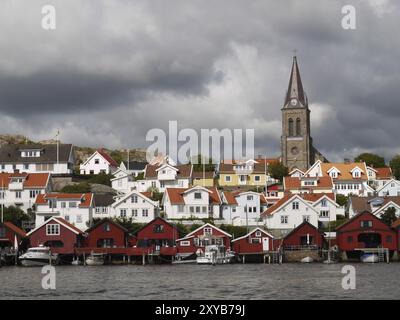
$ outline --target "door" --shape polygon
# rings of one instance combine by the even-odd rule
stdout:
[[[262,239],[263,251],[269,251],[269,238],[267,237],[263,237]]]

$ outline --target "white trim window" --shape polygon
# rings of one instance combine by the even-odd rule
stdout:
[[[206,234],[211,235],[212,235],[212,228],[210,227],[205,227],[203,230],[203,234],[206,235]]]
[[[308,215],[303,215],[303,221],[308,222],[310,222],[310,216]]]
[[[262,233],[261,235],[261,231],[256,231],[255,236],[257,237],[261,237]]]
[[[328,218],[329,216],[329,211],[327,210],[321,210],[320,213],[320,217],[324,218]]]
[[[142,209],[142,216],[144,217],[148,217],[148,209]]]
[[[46,234],[47,236],[51,236],[60,235],[60,225],[58,224],[47,224],[46,227]]]
[[[225,182],[231,182],[231,176],[227,175],[226,177],[225,175]]]
[[[190,246],[190,241],[180,241],[180,246],[183,246],[181,247],[186,246]]]
[[[299,203],[300,202],[296,201],[292,203],[292,210],[299,210]]]
[[[281,224],[288,224],[288,216],[286,215],[282,216],[281,217]]]

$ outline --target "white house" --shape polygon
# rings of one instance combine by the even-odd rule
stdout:
[[[230,224],[241,226],[253,226],[262,225],[262,221],[260,217],[261,213],[267,208],[267,202],[263,194],[250,191],[244,192],[236,191],[238,192],[230,192],[226,191],[221,193],[222,203],[223,201],[222,210],[222,215],[225,223]]]
[[[70,144],[48,144],[46,145],[32,144],[22,145],[5,145],[0,148],[0,172],[13,173],[13,172],[40,173],[65,174],[72,174],[73,172],[75,159],[74,157],[73,146]]]
[[[95,174],[105,173],[106,174],[110,174],[114,173],[117,169],[118,165],[115,160],[102,149],[97,149],[92,155],[88,157],[84,163],[80,165],[80,174],[84,175]]]
[[[298,226],[305,221],[318,228],[320,224],[324,224],[330,221],[335,221],[337,214],[344,214],[344,209],[335,203],[334,198],[334,194],[289,194],[267,209],[261,215],[264,221],[264,225],[270,230],[277,232],[282,236],[286,234]]]
[[[160,192],[164,192],[168,188],[188,188],[191,182],[193,169],[192,165],[178,165],[174,166],[169,164],[164,164],[159,166],[147,164],[144,175],[144,179],[137,181],[137,189],[140,193],[146,191],[150,188],[157,188]]]
[[[18,207],[26,212],[27,210],[32,208],[35,203],[37,195],[46,193],[51,191],[50,174],[46,173],[0,173],[0,203],[7,207],[10,206],[14,206]]]
[[[400,218],[400,196],[388,196],[382,197],[378,196],[360,197],[354,197],[356,196],[349,197],[347,208],[347,212],[350,219],[351,218],[356,215],[365,211],[368,211],[380,218],[384,212],[385,213],[388,208],[394,208],[396,216]]]
[[[220,219],[221,217],[220,211],[221,199],[217,190],[215,187],[207,188],[200,186],[196,186],[191,188],[167,188],[164,194],[162,201],[166,219],[178,219],[199,218],[197,219],[211,218]]]
[[[72,224],[81,230],[86,230],[91,225],[93,216],[94,207],[93,194],[91,193],[78,194],[68,193],[50,193],[46,194],[39,194],[36,199],[35,205],[36,209],[36,218],[35,222],[37,227],[42,224],[48,219],[52,217],[60,217]]]
[[[384,185],[377,189],[376,193],[377,191],[378,196],[382,197],[387,196],[400,196],[400,181],[393,179],[391,179]]]
[[[138,177],[139,174],[144,173],[147,163],[143,162],[133,161],[124,161],[120,163],[119,169],[120,169],[128,173],[128,174],[132,174],[134,177]]]
[[[111,187],[119,193],[122,194],[126,194],[132,191],[133,190],[137,190],[138,188],[138,182],[137,182],[134,174],[130,173],[125,170],[121,168],[120,168],[115,172],[113,174],[114,177],[111,180]]]
[[[95,217],[107,217],[128,218],[132,218],[134,222],[141,223],[147,223],[153,220],[158,216],[159,206],[159,202],[151,199],[151,195],[149,192],[145,192],[141,193],[135,190],[129,193],[115,199],[115,200],[110,206],[108,214],[102,213],[98,214],[96,211]]]
[[[387,183],[393,179],[393,176],[392,171],[390,167],[376,168],[368,166],[367,167],[368,179],[370,184],[373,188],[378,189],[382,187],[387,184]]]
[[[305,177],[331,177],[334,185],[334,192],[337,194],[341,194],[346,196],[351,195],[367,196],[375,191],[368,185],[368,174],[366,165],[364,162],[356,163],[347,162],[343,163],[324,163],[318,160],[305,172]]]

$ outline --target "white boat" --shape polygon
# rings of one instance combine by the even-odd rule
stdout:
[[[78,266],[78,265],[82,265],[82,262],[78,259],[80,258],[75,258],[77,259],[73,259],[73,262],[72,260],[71,265]]]
[[[366,263],[375,263],[379,262],[379,260],[378,255],[371,253],[366,253],[368,254],[363,254],[360,258],[361,262]]]
[[[205,247],[205,252],[198,251],[197,254],[198,255],[196,260],[197,264],[210,264],[214,265],[219,264],[226,264],[231,263],[235,256],[234,252],[227,250],[226,251],[224,246],[212,245],[210,245]]]
[[[301,258],[301,263],[310,263],[314,261],[315,260],[311,257],[308,256],[306,257],[302,259]]]
[[[57,257],[57,254],[52,254],[49,247],[39,246],[40,247],[35,247],[29,248],[27,252],[19,257],[19,260],[22,266],[42,266],[50,264],[56,261]]]
[[[85,261],[86,265],[91,266],[97,266],[104,265],[105,260],[103,254],[101,254],[91,253],[86,259]]]

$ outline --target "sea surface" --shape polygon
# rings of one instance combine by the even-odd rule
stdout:
[[[40,267],[0,267],[0,299],[153,299],[219,299],[223,300],[236,299],[400,299],[400,263],[383,264],[364,264],[358,263],[353,265],[356,271],[356,290],[343,290],[341,281],[345,275],[341,273],[344,264],[287,264],[279,265],[257,264],[240,264],[209,266],[197,265],[151,265],[143,266],[135,265],[113,266],[56,266],[56,290],[44,290],[41,284],[43,276]]]

